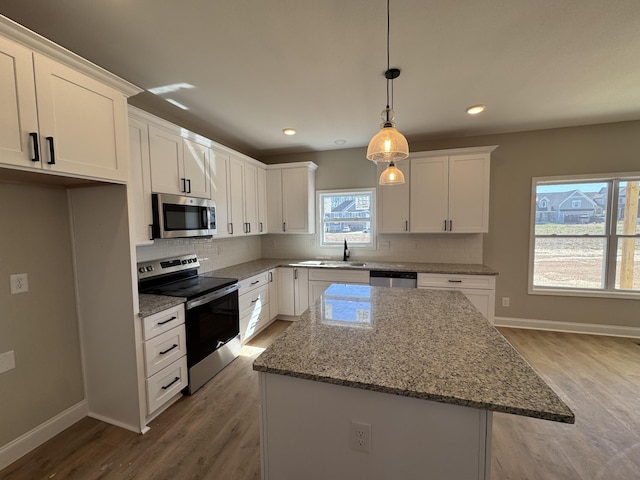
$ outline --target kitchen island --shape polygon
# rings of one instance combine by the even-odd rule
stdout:
[[[395,478],[490,479],[492,412],[496,411],[567,423],[574,423],[574,415],[568,407],[460,292],[376,287],[335,284],[254,362],[254,370],[260,371],[263,479],[268,480],[346,478],[389,479]]]

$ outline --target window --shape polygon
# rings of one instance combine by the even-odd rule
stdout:
[[[533,180],[533,199],[545,197],[545,204],[533,202],[531,256],[529,289],[530,293],[606,296],[624,295],[637,297],[640,293],[640,219],[639,196],[640,174],[616,177],[589,177],[537,178]]]
[[[375,215],[374,209],[375,201],[375,189],[355,189],[340,191],[319,191],[318,194],[320,242],[322,246],[342,245],[346,239],[349,246],[359,246],[372,247],[375,236],[372,231]]]

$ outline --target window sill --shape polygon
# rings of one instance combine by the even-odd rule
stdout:
[[[535,295],[562,296],[587,297],[600,298],[625,299],[636,300],[640,299],[640,292],[611,291],[599,290],[577,289],[547,288],[541,287],[529,287],[528,294]]]

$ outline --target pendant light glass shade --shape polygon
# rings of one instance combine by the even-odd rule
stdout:
[[[403,172],[396,167],[393,161],[391,161],[386,169],[381,173],[379,180],[379,185],[393,185],[404,184],[405,180]]]
[[[376,162],[388,162],[397,161],[405,159],[409,156],[409,150],[408,143],[404,135],[397,130],[392,122],[387,122],[382,124],[379,132],[370,140],[366,155],[367,159]]]

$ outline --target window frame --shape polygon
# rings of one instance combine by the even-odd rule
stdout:
[[[617,252],[620,238],[637,238],[640,242],[640,233],[633,235],[625,235],[617,232],[617,216],[619,205],[619,183],[626,181],[640,181],[640,172],[625,172],[614,174],[584,175],[572,175],[541,177],[533,177],[531,183],[530,218],[528,271],[528,293],[536,295],[575,296],[582,297],[613,298],[640,299],[640,291],[619,290],[615,288],[617,268]],[[606,243],[603,264],[605,286],[601,288],[538,286],[534,285],[535,250],[536,236],[535,229],[536,225],[537,203],[536,187],[541,184],[597,183],[600,182],[611,182],[607,197],[607,204],[605,214],[605,230],[603,235],[589,235],[589,238],[605,238]]]
[[[375,250],[376,238],[376,206],[376,187],[364,187],[360,188],[340,189],[316,190],[316,220],[318,240],[318,244],[321,248],[334,249],[343,249],[342,241],[340,244],[324,243],[324,239],[323,204],[322,199],[323,195],[338,195],[359,194],[366,193],[371,195],[370,211],[372,215],[365,221],[369,221],[370,227],[370,240],[367,244],[361,243],[353,243],[348,242],[349,249],[368,249]]]

